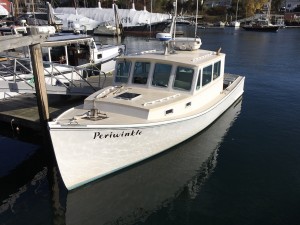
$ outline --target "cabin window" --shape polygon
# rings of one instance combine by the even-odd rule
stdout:
[[[64,46],[59,46],[55,47],[52,47],[50,52],[51,54],[51,58],[52,62],[61,64],[65,64],[66,62],[66,57],[65,50]]]
[[[42,50],[42,54],[43,62],[46,62],[44,61],[49,62],[50,60],[49,55],[50,49],[47,47],[42,47],[41,50]],[[50,67],[50,64],[48,63],[43,63],[44,67]]]
[[[198,74],[197,81],[196,90],[199,90],[201,86],[201,76],[202,70],[200,69]]]
[[[208,66],[204,68],[203,69],[202,84],[202,86],[204,86],[211,82],[212,80],[212,65]]]
[[[148,76],[150,68],[150,62],[136,62],[134,68],[133,74],[132,83],[137,84],[146,84],[148,80]]]
[[[115,78],[115,82],[118,83],[127,83],[128,81],[128,79],[130,71],[131,66],[131,62],[123,61],[125,62],[119,62],[117,65]]]
[[[190,68],[184,67],[179,67],[181,66],[177,67],[175,79],[173,87],[174,89],[183,90],[187,90],[187,91],[191,90],[192,83],[193,79],[194,70]]]
[[[68,45],[68,59],[69,65],[74,66],[78,66],[86,64],[90,62],[90,50],[88,45],[82,44],[77,44],[79,43],[75,44]]]
[[[171,72],[172,66],[173,65],[166,64],[162,64],[159,63],[155,64],[155,67],[153,75],[152,85],[155,86],[164,87],[168,87],[169,80]]]
[[[213,74],[213,78],[214,80],[220,76],[221,62],[219,61],[214,64]]]

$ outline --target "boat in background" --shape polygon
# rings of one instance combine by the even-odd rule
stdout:
[[[231,27],[239,28],[240,27],[240,23],[237,19],[238,15],[238,8],[239,0],[237,0],[236,11],[235,20],[230,22],[228,26]]]
[[[157,33],[164,32],[166,28],[170,25],[170,22],[168,21],[164,21],[160,22],[155,22],[148,24],[140,24],[132,26],[125,26],[123,27],[123,31],[124,35],[135,36],[151,36],[155,37]]]
[[[252,21],[248,24],[242,26],[243,29],[247,31],[252,31],[269,32],[277,32],[279,30],[280,26],[278,25],[273,25],[268,18],[264,17],[266,18],[259,18]]]
[[[95,35],[106,36],[119,36],[121,33],[121,29],[116,27],[111,21],[107,21],[100,24],[93,30],[93,34]]]
[[[271,0],[267,3],[264,8],[267,11],[263,14],[262,14],[251,21],[250,22],[250,23],[243,26],[242,27],[244,30],[249,31],[269,32],[277,32],[282,25],[281,24],[275,25],[271,23],[271,17],[270,13],[271,7]]]
[[[236,28],[240,27],[240,22],[238,21],[233,21],[231,22],[230,22],[228,26],[231,27],[235,27]]]
[[[119,56],[125,53],[125,45],[119,45],[97,44],[92,36],[68,34],[57,34],[51,36],[44,42],[41,45],[42,54],[44,67],[45,83],[52,86],[70,86],[76,81],[82,81],[86,78],[92,75],[109,74],[115,69],[115,63],[114,59]],[[0,92],[0,99],[16,95],[17,90],[14,90],[16,82],[19,82],[28,84],[30,89],[34,82],[30,56],[28,47],[26,46],[1,54],[0,53],[0,58],[3,59],[0,63],[0,82],[8,83],[11,82],[10,86],[11,91],[4,92]],[[19,90],[23,93],[26,93],[26,90]]]
[[[117,5],[114,2],[113,5],[115,15],[115,19],[111,21],[105,21],[101,23],[94,29],[93,33],[94,35],[113,36],[119,36],[123,34],[123,27],[121,23],[120,22]]]

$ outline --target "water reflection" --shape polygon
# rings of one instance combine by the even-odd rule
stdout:
[[[172,203],[182,191],[188,189],[190,200],[197,196],[202,185],[212,172],[216,165],[219,146],[227,132],[239,114],[241,109],[241,100],[231,107],[213,124],[209,128],[185,142],[154,158],[109,177],[90,184],[74,191],[68,193],[66,200],[65,223],[70,225],[81,224],[132,224],[139,221],[144,221],[153,213],[165,206]]]

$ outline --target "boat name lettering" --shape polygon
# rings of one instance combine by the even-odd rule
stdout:
[[[142,131],[140,130],[130,130],[132,131],[127,131],[117,132],[119,133],[115,132],[105,133],[98,132],[94,132],[94,136],[93,139],[99,138],[98,139],[115,138],[126,137],[137,136],[142,134]]]

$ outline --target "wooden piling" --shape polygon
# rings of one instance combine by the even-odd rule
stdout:
[[[42,126],[46,126],[47,128],[47,123],[49,120],[48,100],[44,74],[44,70],[42,58],[41,45],[40,43],[36,43],[29,46],[31,58],[35,87],[36,89],[37,103],[39,111],[40,121]],[[31,33],[32,34],[36,34],[36,30],[32,28]]]

